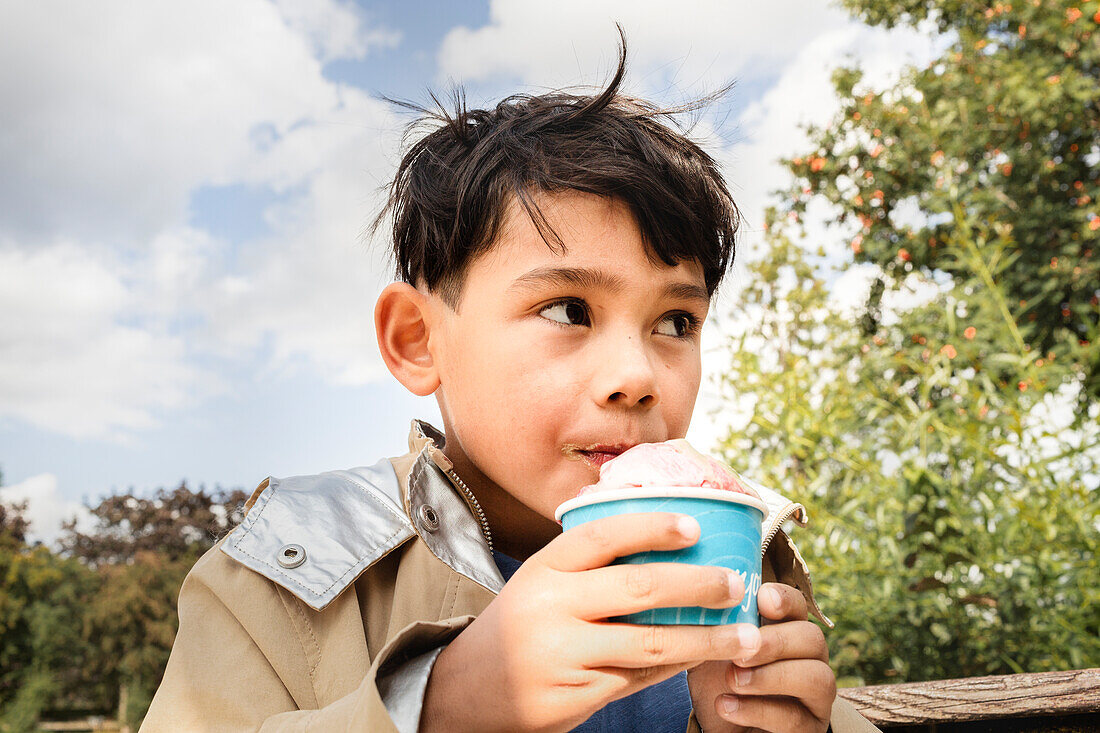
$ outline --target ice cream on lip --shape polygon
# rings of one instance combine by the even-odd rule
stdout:
[[[725,465],[716,460],[698,452],[683,438],[657,443],[644,443],[630,448],[600,466],[598,482],[581,489],[578,496],[615,489],[647,487],[696,487],[731,491],[749,496],[759,500],[760,496]]]

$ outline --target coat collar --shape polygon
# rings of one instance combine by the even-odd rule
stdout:
[[[428,424],[415,420],[409,435],[410,454],[394,460],[384,459],[372,466],[285,478],[267,478],[250,498],[246,517],[221,545],[223,553],[279,585],[316,610],[323,609],[377,561],[416,535],[448,566],[492,592],[498,592],[504,582],[464,497],[454,488],[446,473],[452,466],[442,453],[443,435]]]

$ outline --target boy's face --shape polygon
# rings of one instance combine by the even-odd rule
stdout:
[[[553,519],[554,508],[597,479],[599,465],[633,445],[685,436],[701,379],[700,330],[710,304],[701,266],[692,261],[670,266],[649,259],[636,221],[625,203],[574,192],[541,196],[539,205],[566,246],[563,254],[550,249],[520,205],[513,201],[497,244],[470,264],[457,311],[430,295],[433,317],[430,346],[441,383],[437,393],[447,436],[446,453],[486,510],[495,539],[502,550],[526,557],[561,530]]]

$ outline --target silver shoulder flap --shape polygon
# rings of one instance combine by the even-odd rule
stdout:
[[[400,504],[400,486],[389,460],[383,459],[373,466],[281,479],[272,478],[242,522],[227,538],[221,549],[230,557],[286,589],[315,610],[321,610],[357,579],[362,572],[416,533]]]

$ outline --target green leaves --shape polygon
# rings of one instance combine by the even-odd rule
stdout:
[[[960,213],[957,228],[943,232],[958,255],[954,275],[929,302],[905,310],[891,309],[889,327],[879,324],[869,333],[833,309],[825,283],[829,274],[813,263],[780,226],[771,229],[769,253],[751,269],[735,320],[755,325],[729,342],[730,367],[719,386],[731,404],[753,405],[753,415],[723,441],[723,457],[748,475],[805,503],[815,524],[799,537],[825,609],[839,624],[829,636],[834,665],[842,678],[866,683],[941,678],[1100,665],[1100,630],[1095,614],[1100,499],[1094,485],[1100,472],[1100,430],[1094,417],[1074,415],[1077,362],[1032,350],[1007,304],[1012,302],[1000,273],[1013,266],[1014,241]]]
[[[160,489],[149,498],[122,494],[107,497],[90,509],[97,525],[89,532],[78,531],[73,522],[67,526],[60,553],[26,543],[25,507],[0,505],[0,729],[32,730],[42,710],[90,710],[111,715],[118,707],[120,688],[128,689],[127,717],[135,727],[140,721],[163,672],[176,631],[176,601],[183,578],[199,556],[235,523],[246,495],[240,491],[195,492],[182,485],[171,491]]]
[[[842,69],[833,76],[841,110],[829,126],[810,129],[806,153],[788,160],[793,182],[767,217],[770,251],[752,270],[739,315],[760,327],[730,342],[730,368],[721,385],[731,402],[754,407],[755,416],[725,440],[725,456],[733,465],[805,502],[817,524],[802,542],[826,611],[839,621],[829,643],[841,678],[873,682],[1100,666],[1099,533],[1100,499],[1100,104],[1100,2],[976,2],[969,0],[843,0],[846,6],[868,23],[888,26],[929,21],[948,35],[944,54],[924,68],[910,69],[892,89],[869,90],[857,69]],[[846,269],[857,263],[878,266],[862,313],[843,319],[830,306],[825,283],[833,277],[800,250],[801,218],[814,198],[832,205],[837,223],[853,232]],[[910,279],[937,285],[937,294],[921,306],[891,307]]]
[[[1067,356],[1079,346],[1080,373],[1067,378],[1083,381],[1082,401],[1091,402],[1100,397],[1100,349],[1095,345],[1100,317],[1100,160],[1100,33],[1098,3],[986,3],[939,0],[878,2],[846,0],[845,5],[869,23],[889,26],[930,20],[955,38],[943,55],[924,68],[913,69],[893,88],[873,92],[863,87],[859,70],[840,70],[833,78],[842,109],[831,125],[810,130],[809,154],[790,160],[795,180],[783,196],[791,213],[802,214],[810,197],[822,198],[835,205],[837,221],[860,227],[852,244],[857,261],[876,263],[895,282],[912,272],[964,275],[973,268],[949,239],[961,213],[966,221],[1000,225],[1015,249],[998,271],[1008,307],[1029,347],[1037,353]],[[894,213],[915,205],[920,216],[907,216],[910,226],[898,226]]]

